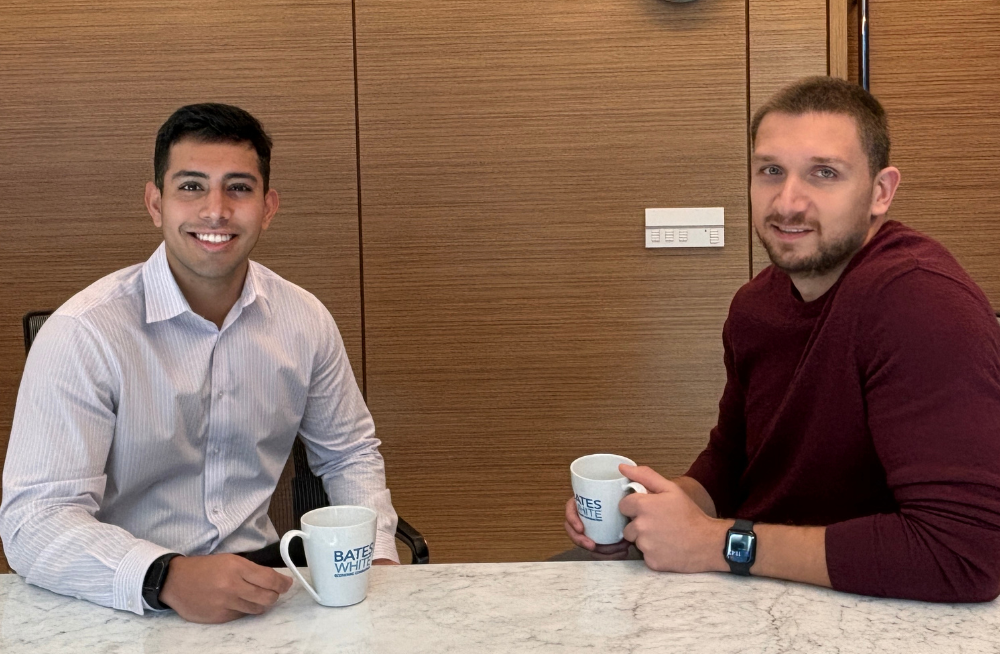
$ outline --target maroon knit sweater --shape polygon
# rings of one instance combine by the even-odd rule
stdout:
[[[834,589],[869,595],[955,602],[992,600],[1000,594],[1000,328],[985,295],[941,244],[897,222],[889,221],[854,258],[838,282],[820,299],[803,303],[787,275],[771,266],[736,293],[723,333],[727,382],[720,404],[719,420],[708,445],[687,472],[707,489],[721,516],[745,518],[764,523],[826,526],[827,569]]]

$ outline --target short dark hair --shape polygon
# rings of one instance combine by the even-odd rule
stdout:
[[[172,145],[186,138],[208,143],[250,143],[257,153],[259,171],[262,177],[264,191],[268,191],[272,141],[259,121],[246,111],[238,107],[219,103],[202,103],[184,106],[174,112],[163,124],[157,132],[154,154],[154,180],[157,187],[162,191],[164,187],[164,178],[169,162],[169,152]]]
[[[812,112],[842,114],[853,118],[857,126],[862,147],[867,156],[871,177],[889,165],[890,141],[888,122],[885,110],[877,99],[859,85],[838,78],[817,76],[805,78],[782,89],[756,112],[751,123],[751,139],[754,148],[759,126],[765,116],[773,112],[784,113],[797,116]]]

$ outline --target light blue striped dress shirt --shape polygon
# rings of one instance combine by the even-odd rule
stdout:
[[[69,300],[45,323],[30,351],[21,383],[3,475],[0,533],[10,565],[31,584],[114,608],[142,613],[141,585],[148,565],[163,553],[202,554],[256,550],[278,539],[266,510],[297,433],[303,434],[312,470],[321,477],[332,503],[368,505],[379,513],[374,557],[398,560],[394,543],[396,521],[372,419],[355,381],[340,334],[330,313],[313,295],[251,261],[242,293],[221,327],[193,313],[171,274],[162,243],[149,260],[106,276]]]

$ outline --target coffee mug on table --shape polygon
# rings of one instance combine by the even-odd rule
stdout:
[[[571,465],[571,480],[578,512],[583,522],[585,535],[598,544],[614,544],[622,540],[624,527],[629,520],[619,512],[618,503],[627,495],[633,493],[647,493],[645,487],[636,482],[631,482],[618,471],[619,464],[636,465],[634,461],[625,457],[611,454],[593,454],[578,458]]]
[[[362,601],[366,597],[369,569],[373,558],[377,515],[374,510],[359,506],[329,506],[308,512],[301,517],[302,530],[291,530],[285,533],[280,542],[280,555],[295,577],[318,603],[325,606],[349,606]],[[296,537],[303,538],[306,559],[314,586],[308,583],[293,563],[288,551],[289,542]]]

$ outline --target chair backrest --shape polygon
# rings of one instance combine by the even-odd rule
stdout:
[[[291,529],[299,529],[302,515],[314,509],[327,506],[329,502],[321,479],[314,475],[309,467],[305,448],[300,438],[296,436],[291,453],[279,480],[269,505],[268,514],[277,532],[282,534]]]
[[[22,319],[24,335],[24,339],[26,354],[30,349],[32,344],[38,332],[44,323],[53,312],[53,310],[47,310],[45,311],[36,311],[25,314]]]

